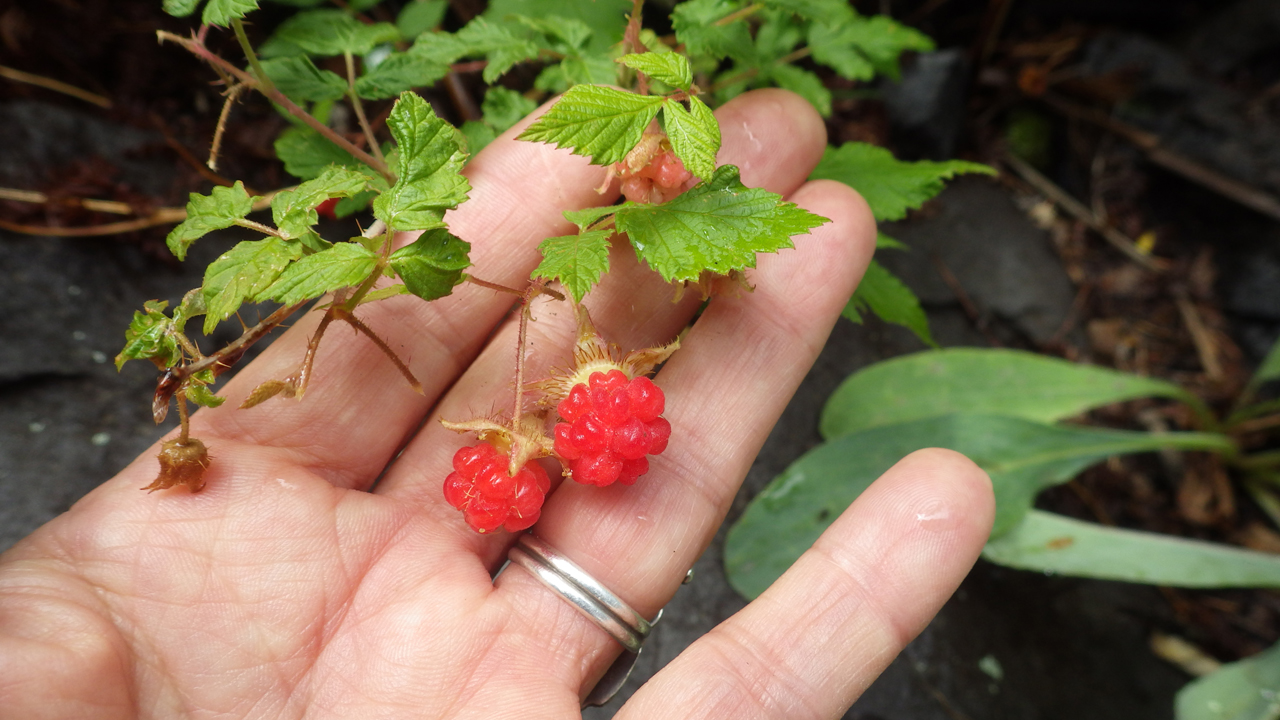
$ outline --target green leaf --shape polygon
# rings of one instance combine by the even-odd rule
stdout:
[[[592,157],[592,164],[609,165],[622,160],[639,142],[643,133],[665,102],[661,97],[643,96],[613,88],[590,85],[579,85],[572,88],[516,139],[552,143],[561,148],[570,148],[574,154]]]
[[[250,197],[241,182],[237,181],[232,187],[215,187],[209,196],[191,193],[187,207],[187,218],[170,232],[166,239],[167,246],[179,260],[184,260],[188,249],[192,243],[209,232],[229,227],[252,212],[254,198]]]
[[[114,360],[118,372],[126,361],[136,359],[151,359],[162,367],[171,367],[181,360],[181,350],[175,336],[176,330],[172,319],[162,312],[169,306],[167,301],[150,300],[145,302],[143,312],[135,311],[133,318],[125,334],[126,344]]]
[[[198,405],[206,407],[217,407],[225,402],[225,398],[214,394],[208,387],[217,379],[212,369],[208,369],[194,374],[185,387],[186,398]]]
[[[394,97],[407,90],[414,88],[431,86],[449,73],[450,65],[424,53],[416,53],[412,51],[402,53],[393,53],[380,63],[376,68],[357,79],[355,86],[357,94],[363,99],[382,99]]]
[[[620,208],[617,206],[601,206],[599,207],[591,207],[578,210],[565,210],[562,214],[566,219],[579,227],[580,231],[586,231],[590,225],[595,223],[602,218],[613,214]]]
[[[781,200],[780,196],[758,188],[747,188],[740,182],[738,169],[730,164],[716,169],[713,177],[670,201],[659,205],[640,205],[628,203],[616,208],[616,224],[619,231],[627,233],[638,256],[669,282],[695,280],[705,271],[722,274],[755,266],[757,253],[793,247],[791,236],[807,233],[828,220]]]
[[[397,17],[396,25],[403,37],[407,39],[412,39],[440,25],[448,9],[448,2],[444,0],[414,0],[405,5]]]
[[[468,154],[473,157],[489,144],[496,140],[498,133],[488,124],[478,121],[466,121],[459,129],[466,140]]]
[[[355,55],[363,55],[379,44],[401,40],[400,31],[390,23],[363,24],[341,9],[317,9],[297,13],[279,26],[268,43],[295,47],[311,55],[322,56],[335,56],[349,52]],[[264,57],[275,53],[264,45],[263,51]]]
[[[1277,341],[1272,347],[1249,382],[1250,388],[1257,388],[1268,382],[1280,379],[1280,341]]]
[[[202,292],[207,311],[202,331],[208,336],[218,324],[238,310],[242,303],[255,297],[273,284],[288,265],[303,256],[302,244],[271,237],[263,240],[241,242],[209,265],[205,273]]]
[[[176,17],[184,17],[193,13],[198,6],[201,0],[163,0],[163,8],[166,13]]]
[[[310,59],[304,56],[292,56],[261,61],[262,68],[274,85],[289,98],[297,102],[333,101],[346,95],[347,83],[335,73],[318,69]]]
[[[341,199],[333,208],[334,215],[338,218],[345,218],[367,209],[379,193],[377,191],[369,190],[357,194],[351,197]]]
[[[288,239],[297,239],[312,231],[312,227],[319,221],[315,208],[326,200],[336,197],[351,197],[366,189],[369,177],[356,171],[333,165],[316,178],[303,183],[294,189],[279,192],[271,201],[273,218],[278,230]]]
[[[627,22],[626,16],[633,6],[631,0],[491,0],[484,16],[494,23],[514,15],[545,19],[558,16],[573,18],[585,24],[591,31],[591,39],[587,49],[594,53],[605,53],[621,38]]]
[[[434,229],[423,233],[415,242],[392,253],[389,262],[404,283],[409,292],[425,300],[432,300],[449,295],[453,287],[463,281],[463,272],[470,264],[468,257],[470,245],[443,229]]]
[[[577,85],[606,85],[618,83],[618,66],[610,56],[594,54],[567,58],[558,64],[546,66],[535,80],[535,88],[553,93],[561,93]]]
[[[718,21],[742,9],[744,4],[735,0],[692,0],[676,5],[671,17],[677,40],[685,45],[687,52],[693,56],[708,56],[716,60],[731,57],[741,60],[745,58],[744,50],[750,51],[754,46],[748,25],[742,19],[719,26]]]
[[[1251,657],[1222,666],[1219,670],[1193,681],[1180,690],[1175,699],[1175,720],[1274,720],[1277,716],[1277,691],[1280,687],[1280,644]]]
[[[691,173],[702,179],[712,178],[716,167],[716,158],[721,142],[720,128],[713,113],[705,103],[696,97],[691,97],[688,112],[679,102],[669,101],[664,107],[664,123],[672,149]]]
[[[805,18],[830,24],[844,24],[854,21],[857,16],[845,0],[762,0],[762,4],[772,8],[795,14]]]
[[[830,92],[820,78],[812,72],[792,65],[782,64],[774,66],[768,70],[768,77],[779,87],[794,92],[810,102],[823,117],[828,117],[832,113]]]
[[[368,293],[360,300],[359,305],[363,305],[401,295],[410,294],[408,288],[403,284],[394,284]]]
[[[1222,544],[1099,525],[1032,509],[1006,534],[988,543],[983,552],[984,559],[1007,567],[1080,577],[1187,588],[1260,587],[1280,587],[1280,556]]]
[[[405,92],[400,97],[386,121],[399,150],[397,183],[374,200],[374,215],[396,231],[421,230],[443,227],[443,213],[465,201],[471,186],[459,172],[467,158],[465,139],[456,129],[436,116],[428,103],[416,94]]]
[[[1067,426],[1046,425],[1016,418],[990,415],[953,414],[844,434],[806,453],[766,487],[729,532],[724,559],[732,586],[748,598],[758,595],[808,549],[827,526],[877,478],[910,452],[931,447],[947,448],[966,454],[991,476],[996,496],[997,513],[992,538],[997,537],[1019,524],[1039,490],[1067,481],[1086,468],[1113,455],[1168,449],[1229,451],[1232,442],[1223,435],[1195,433],[1152,434]]]
[[[531,276],[560,281],[572,295],[576,302],[581,302],[589,290],[598,283],[609,266],[609,239],[613,234],[612,230],[585,231],[574,235],[550,238],[542,242],[538,247],[544,258]]]
[[[989,413],[1048,423],[1071,418],[1097,407],[1142,397],[1162,397],[1186,401],[1194,397],[1175,384],[1018,350],[955,348],[911,354],[877,363],[850,376],[831,395],[823,411],[819,428],[826,439],[875,427],[960,412]]]
[[[873,259],[856,290],[842,314],[848,319],[858,323],[862,322],[861,311],[869,310],[886,322],[903,326],[909,329],[927,345],[938,347],[930,333],[928,320],[917,296],[898,278]]]
[[[514,15],[509,18],[543,35],[551,50],[565,54],[577,54],[585,47],[592,34],[590,27],[576,19],[555,15],[539,18],[522,15]]]
[[[356,243],[342,242],[320,252],[306,256],[290,264],[272,284],[255,296],[254,301],[275,300],[286,305],[298,303],[335,290],[360,284],[369,276],[377,262],[378,255]]]
[[[520,62],[538,57],[540,50],[537,44],[532,41],[517,35],[507,26],[491,23],[482,16],[472,20],[456,34],[456,38],[466,49],[466,55],[485,54],[487,62],[481,76],[486,84],[493,84],[514,65]]]
[[[484,122],[491,126],[498,134],[504,132],[537,108],[538,104],[517,92],[498,86],[488,88],[481,106]]]
[[[838,148],[828,147],[809,179],[830,179],[842,182],[857,190],[868,202],[876,219],[884,222],[903,219],[909,210],[917,209],[943,189],[945,180],[964,173],[997,174],[994,169],[981,164],[957,160],[938,162],[927,161],[911,162],[898,161],[887,149],[864,143],[848,143]]]
[[[851,80],[869,80],[878,72],[896,79],[900,77],[899,58],[904,51],[932,51],[935,45],[928,36],[882,15],[869,18],[859,18],[852,22],[839,24],[813,23],[808,30],[808,44],[816,61],[831,67],[844,77]]]
[[[661,53],[646,52],[637,54],[628,54],[617,59],[618,62],[632,69],[645,74],[653,79],[688,92],[693,82],[691,67],[687,58],[677,52]]]
[[[905,251],[911,249],[907,245],[881,232],[877,233],[876,250],[883,249],[901,250]]]
[[[223,27],[229,27],[233,19],[240,19],[249,12],[258,8],[258,0],[210,0],[204,10],[202,18],[203,23]]]
[[[275,142],[274,147],[277,155],[285,165],[285,170],[292,175],[304,180],[318,176],[330,165],[337,165],[349,167],[365,167],[356,158],[309,127],[301,126],[291,126],[282,132]]]

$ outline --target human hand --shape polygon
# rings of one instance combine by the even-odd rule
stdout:
[[[260,382],[287,374],[300,359],[317,317],[303,318],[225,387],[228,405],[194,414],[191,431],[209,444],[214,460],[200,494],[139,492],[156,474],[154,449],[0,558],[0,718],[248,717],[574,718],[585,695],[619,652],[617,642],[520,568],[490,579],[516,538],[507,532],[478,536],[441,495],[454,450],[467,442],[435,421],[483,415],[510,404],[513,336],[509,297],[466,284],[439,302],[394,297],[360,310],[361,318],[410,361],[426,397],[407,392],[398,371],[361,337],[322,348],[308,398],[232,410]],[[842,184],[804,181],[826,145],[822,122],[804,100],[779,90],[743,94],[717,111],[725,140],[719,161],[739,165],[745,183],[774,191],[833,221],[796,240],[797,249],[760,257],[753,293],[714,298],[655,381],[665,391],[673,440],[635,486],[598,488],[567,482],[551,492],[534,531],[648,618],[663,606],[712,538],[756,453],[820,349],[874,249],[874,224],[863,200]],[[619,718],[837,718],[936,611],[975,561],[994,515],[989,481],[971,462],[945,450],[912,454],[876,482],[769,591],[687,650],[631,698]],[[472,199],[448,217],[452,231],[473,244],[472,260],[484,278],[517,286],[537,262],[537,242],[569,231],[559,212],[607,201],[593,193],[602,170],[550,146],[512,141],[522,122],[468,166]],[[671,304],[671,290],[623,247],[612,254],[610,275],[587,300],[597,327],[627,349],[666,342],[686,325],[699,305],[695,296]],[[575,330],[568,306],[539,300],[530,329],[529,368],[563,365]]]

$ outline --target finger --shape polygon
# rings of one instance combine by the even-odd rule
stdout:
[[[739,165],[747,179],[775,192],[788,193],[799,186],[820,157],[826,142],[820,119],[803,99],[780,90],[745,94],[717,111],[725,136],[719,162]],[[585,301],[596,324],[606,337],[627,349],[667,343],[680,332],[701,302],[693,291],[679,303],[672,303],[673,287],[638,261],[629,246],[619,241],[612,250],[610,272]],[[458,512],[444,502],[440,488],[456,448],[476,441],[456,436],[433,421],[426,424],[376,490],[423,507],[425,512],[436,514],[466,536],[491,561],[503,553],[510,537],[492,540],[477,536],[464,526]],[[499,333],[469,371],[448,394],[437,410],[439,417],[455,421],[490,415],[513,407],[514,389],[511,380],[514,371],[517,330],[513,321]],[[536,321],[529,324],[526,361],[526,380],[545,376],[554,365],[565,365],[577,330],[573,309],[565,303],[539,301],[534,307]],[[770,148],[752,139],[762,136],[791,139]]]
[[[746,608],[697,641],[645,685],[622,709],[616,718],[736,719],[838,718],[908,643],[921,631],[959,584],[978,557],[995,515],[990,479],[967,458],[947,450],[924,450],[907,457],[874,483],[777,582]]]
[[[755,291],[736,298],[715,297],[689,333],[683,347],[655,379],[667,394],[666,416],[673,426],[672,440],[664,454],[650,458],[650,472],[632,487],[612,486],[601,489],[566,482],[549,501],[534,531],[648,618],[657,613],[712,538],[758,450],[820,350],[874,250],[874,224],[865,202],[847,186],[824,180],[807,184],[790,199],[832,221],[797,240],[797,249],[760,258]],[[598,628],[588,632],[589,621],[573,614],[550,616],[560,626],[541,629],[546,637],[581,636],[587,640],[571,670],[579,675],[565,679],[574,687],[588,687],[617,652],[617,644]],[[499,588],[513,608],[562,602],[525,572],[510,572]]]
[[[194,434],[206,439],[233,438],[286,450],[291,459],[343,487],[364,487],[376,476],[440,394],[470,362],[511,305],[512,297],[470,285],[461,285],[450,296],[427,304],[414,297],[397,297],[362,307],[355,313],[405,361],[422,384],[424,395],[415,394],[391,362],[368,340],[343,323],[331,324],[322,342],[306,397],[300,401],[274,399],[247,411],[236,408],[252,389],[264,381],[281,378],[298,369],[319,319],[319,312],[300,317],[295,325],[225,386],[226,405],[197,413],[193,419]],[[482,278],[510,286],[524,284],[539,258],[535,245],[543,239],[570,231],[560,212],[612,201],[614,196],[595,193],[605,170],[543,143],[518,142],[513,139],[532,120],[527,118],[477,155],[464,171],[473,186],[468,201],[445,216],[452,232],[471,243],[472,271]],[[401,245],[411,240],[407,233],[397,240]]]

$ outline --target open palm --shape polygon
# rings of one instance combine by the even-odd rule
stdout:
[[[385,300],[359,312],[423,379],[425,398],[409,392],[394,367],[362,337],[329,339],[319,354],[310,393],[302,402],[272,401],[248,411],[232,410],[259,382],[288,374],[299,361],[316,318],[304,318],[227,386],[228,406],[195,414],[191,431],[209,445],[214,459],[204,492],[139,493],[157,472],[152,452],[0,557],[0,718],[576,717],[583,697],[621,649],[614,640],[519,568],[490,580],[515,538],[510,534],[476,535],[440,496],[452,453],[466,441],[435,421],[482,416],[510,405],[514,339],[510,297],[463,285],[451,297],[428,305],[409,297]],[[719,162],[739,165],[745,183],[778,192],[832,222],[797,240],[797,249],[761,258],[752,293],[713,299],[658,377],[674,432],[669,448],[634,487],[589,488],[568,481],[552,491],[534,531],[648,617],[656,613],[712,538],[760,445],[813,361],[872,253],[875,231],[865,204],[847,186],[805,180],[826,145],[822,122],[803,100],[779,90],[744,94],[717,112],[725,136]],[[936,611],[973,563],[992,520],[991,492],[982,472],[957,454],[927,450],[903,461],[872,487],[771,590],[694,645],[637,694],[619,716],[643,718],[836,718]],[[512,140],[524,122],[481,153],[468,168],[472,199],[447,218],[454,233],[471,242],[477,275],[517,286],[537,262],[537,242],[570,231],[559,212],[608,201],[594,193],[603,171],[561,150]],[[668,341],[688,324],[699,304],[695,296],[672,304],[671,290],[624,249],[614,251],[611,275],[587,301],[599,329],[627,349]],[[534,371],[565,363],[575,328],[567,303],[536,302],[527,362]]]

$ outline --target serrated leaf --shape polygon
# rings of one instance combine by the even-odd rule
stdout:
[[[115,366],[119,372],[125,362],[135,359],[151,359],[164,367],[173,367],[181,358],[181,350],[174,335],[175,331],[173,321],[162,312],[169,306],[167,301],[150,300],[145,302],[143,312],[135,311],[133,318],[125,333],[126,344],[115,359]]]
[[[215,380],[213,369],[208,369],[193,375],[186,385],[185,392],[187,399],[198,405],[206,407],[217,407],[224,403],[225,398],[214,394],[209,387]]]
[[[887,235],[882,232],[878,232],[875,246],[877,250],[882,249],[887,249],[907,251],[910,250],[909,246],[894,238]]]
[[[333,101],[346,95],[347,83],[335,73],[317,68],[311,60],[304,56],[293,56],[261,61],[261,66],[273,84],[290,99],[301,102]]]
[[[168,234],[165,242],[178,260],[184,260],[188,249],[192,243],[209,232],[229,227],[252,212],[254,198],[250,197],[241,182],[237,181],[232,187],[214,187],[210,195],[190,194],[187,208],[187,218]]]
[[[741,19],[722,25],[716,23],[744,7],[743,3],[732,0],[691,0],[676,5],[671,17],[677,40],[685,45],[686,51],[693,56],[705,55],[717,60],[727,57],[744,60],[744,52],[753,48],[753,41],[747,24]]]
[[[328,292],[357,285],[365,280],[373,270],[377,262],[378,255],[355,243],[341,242],[321,252],[306,256],[290,264],[268,288],[255,296],[254,301],[274,300],[289,305],[320,296]]]
[[[491,126],[498,134],[504,132],[537,108],[537,103],[512,90],[498,86],[488,88],[481,106],[484,122]]]
[[[779,87],[794,92],[810,102],[823,118],[831,115],[831,94],[821,79],[813,72],[791,65],[784,65],[772,66],[768,71],[768,77]]]
[[[233,19],[240,19],[249,12],[258,8],[258,0],[210,0],[204,10],[202,18],[203,23],[223,27],[228,27]]]
[[[207,310],[200,287],[187,292],[179,305],[174,311],[172,315],[174,327],[178,332],[182,332],[188,320],[205,314]]]
[[[396,25],[405,39],[413,39],[425,32],[429,31],[441,24],[448,9],[448,3],[444,0],[414,0],[405,5],[397,17]]]
[[[697,97],[691,97],[689,112],[679,102],[668,101],[663,110],[665,127],[673,151],[683,163],[685,168],[701,179],[711,178],[716,168],[716,158],[721,142],[719,125],[709,107]]]
[[[583,50],[592,35],[591,29],[584,23],[576,19],[557,15],[550,15],[543,18],[536,18],[521,14],[517,14],[507,18],[523,25],[546,37],[551,50],[565,54],[576,54]]]
[[[954,414],[873,428],[837,437],[807,452],[762,490],[728,534],[724,563],[732,585],[747,597],[755,597],[783,572],[876,479],[910,452],[931,447],[948,448],[969,456],[990,475],[996,496],[996,517],[992,538],[1014,529],[1031,508],[1033,499],[1043,489],[1069,480],[1084,469],[1111,456],[1169,448],[1229,452],[1233,445],[1227,436],[1209,433],[1149,433],[1048,425],[997,415]]]
[[[319,219],[315,208],[327,199],[351,197],[366,189],[369,177],[356,171],[337,166],[330,166],[319,176],[302,184],[294,189],[279,192],[272,200],[271,206],[274,220],[278,230],[288,239],[297,239],[310,232]]]
[[[833,68],[839,75],[849,80],[860,81],[870,80],[875,76],[876,68],[866,56],[859,52],[854,42],[848,37],[851,33],[851,28],[847,25],[834,25],[823,23],[815,23],[808,29],[808,45],[815,61]]]
[[[903,326],[909,329],[926,344],[936,347],[937,343],[931,337],[927,317],[916,294],[900,280],[876,261],[872,260],[855,292],[842,314],[854,322],[861,323],[861,311],[869,310],[886,322]]]
[[[443,213],[465,201],[471,186],[459,172],[466,160],[466,141],[456,129],[436,116],[428,103],[414,93],[403,93],[387,119],[387,125],[396,141],[399,153],[397,183],[375,200],[373,206],[375,216],[397,231],[430,229],[443,226]]]
[[[943,189],[945,180],[964,173],[995,175],[996,171],[986,165],[958,160],[939,162],[926,161],[912,162],[898,161],[887,149],[864,143],[848,143],[838,148],[828,147],[809,179],[830,179],[842,182],[857,190],[867,201],[876,219],[884,222],[903,219],[909,210],[917,209]]]
[[[252,299],[272,285],[289,264],[303,256],[303,246],[299,243],[270,237],[263,240],[241,242],[209,265],[205,273],[202,289],[202,293],[207,310],[203,330],[206,335],[212,333],[220,321],[229,317],[246,301]]]
[[[932,40],[926,35],[884,16],[875,16],[870,18],[859,18],[853,22],[838,25],[815,23],[810,27],[808,36],[814,59],[835,69],[844,77],[854,80],[868,80],[876,71],[897,80],[900,76],[899,58],[906,51],[932,51],[935,46]],[[866,71],[868,66],[874,71],[870,75]]]
[[[604,217],[615,213],[620,208],[617,206],[602,206],[598,207],[585,208],[580,210],[571,210],[563,211],[562,215],[568,220],[578,226],[581,231],[586,231],[589,226]]]
[[[371,190],[359,193],[351,197],[341,199],[333,208],[333,213],[336,218],[345,218],[367,209],[378,195],[377,191]]]
[[[643,96],[612,88],[589,85],[579,85],[572,88],[543,115],[519,135],[518,139],[551,143],[560,148],[570,148],[574,154],[591,157],[592,164],[607,165],[620,161],[638,144],[644,131],[664,104],[664,98]]]
[[[493,0],[484,14],[491,22],[500,22],[513,15],[545,19],[558,16],[573,18],[589,27],[592,34],[588,49],[594,53],[605,53],[621,38],[626,25],[626,15],[632,7],[632,0]]]
[[[1194,396],[1175,384],[1095,366],[1076,363],[1024,351],[997,349],[953,348],[912,354],[876,363],[848,377],[827,400],[820,423],[821,433],[827,438],[871,428],[960,412],[995,414],[1046,423],[1069,419],[1096,407],[1138,398],[1159,397],[1194,403]]]
[[[163,0],[163,8],[166,13],[176,17],[184,17],[193,13],[198,6],[201,0]]]
[[[595,230],[567,236],[550,238],[542,242],[538,247],[544,258],[531,276],[560,281],[571,294],[576,302],[580,302],[590,289],[598,283],[609,266],[609,239],[614,230]]]
[[[692,69],[687,59],[679,53],[645,53],[623,55],[616,61],[632,69],[645,74],[654,79],[685,91],[689,90],[692,84]]]
[[[311,55],[322,56],[335,56],[349,52],[355,55],[363,55],[377,45],[402,39],[396,26],[389,23],[363,24],[344,11],[336,9],[317,9],[297,13],[280,25],[270,39],[269,43],[295,47]],[[264,54],[275,54],[268,52],[264,45]]]
[[[382,99],[394,97],[407,90],[420,87],[428,87],[447,75],[451,65],[423,53],[415,53],[411,52],[393,53],[379,64],[375,69],[358,78],[355,84],[356,93],[363,99]]]
[[[857,16],[850,7],[849,3],[844,0],[761,0],[763,4],[769,7],[797,15],[805,18],[830,24],[842,24],[851,22]]]
[[[454,287],[463,280],[463,272],[470,264],[468,257],[470,245],[441,228],[424,232],[415,242],[392,253],[389,261],[409,292],[425,300],[432,300],[449,295]]]
[[[328,140],[311,128],[303,126],[291,126],[283,131],[274,144],[275,152],[285,166],[285,170],[292,175],[304,180],[313,178],[319,175],[330,165],[351,166],[364,166],[352,155]]]
[[[553,93],[561,93],[577,85],[608,85],[617,83],[619,66],[609,56],[591,54],[567,58],[559,63],[547,66],[538,76],[535,81],[535,88]]]
[[[755,266],[757,254],[792,247],[791,236],[806,233],[828,220],[782,200],[780,196],[758,188],[748,188],[741,183],[738,169],[730,164],[716,169],[713,177],[672,200],[660,205],[624,204],[615,210],[616,227],[627,234],[638,256],[669,282],[695,280],[705,271],[722,274]]]
[[[466,140],[468,154],[473,157],[489,144],[496,140],[498,133],[488,124],[478,121],[466,121],[459,129]]]
[[[368,293],[360,300],[359,305],[363,305],[401,295],[410,294],[408,288],[403,284],[394,284]]]
[[[519,62],[538,57],[540,49],[537,44],[530,40],[517,35],[508,27],[490,22],[482,16],[474,19],[459,31],[455,37],[466,49],[466,55],[481,54],[486,55],[487,63],[482,73],[483,80],[488,84],[493,84],[514,65]]]

